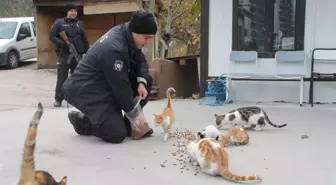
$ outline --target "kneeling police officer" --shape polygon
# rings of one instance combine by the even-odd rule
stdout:
[[[93,135],[111,143],[121,143],[127,136],[131,136],[131,126],[129,120],[122,115],[122,111],[129,112],[133,110],[136,104],[135,96],[141,98],[140,104],[142,108],[147,104],[149,98],[148,93],[151,89],[152,83],[152,78],[149,73],[147,61],[140,48],[147,46],[157,31],[157,25],[152,14],[140,11],[135,11],[130,22],[113,27],[104,35],[91,46],[87,53],[75,70],[74,74],[67,79],[62,87],[62,91],[66,101],[81,111],[72,111],[67,115],[75,130],[80,135]],[[144,137],[149,136],[154,133],[151,128]]]

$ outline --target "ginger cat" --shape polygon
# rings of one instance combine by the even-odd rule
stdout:
[[[38,108],[33,117],[30,123],[28,131],[25,142],[24,147],[23,159],[21,169],[21,176],[18,185],[66,185],[67,183],[67,176],[63,177],[61,181],[60,182],[56,182],[52,175],[45,171],[35,171],[35,165],[34,154],[36,141],[37,131],[38,126],[41,118],[43,114],[43,107],[41,103],[38,103]]]
[[[227,147],[225,146],[232,145],[237,145],[235,146],[243,145],[247,145],[249,142],[249,137],[248,132],[241,128],[233,128],[226,134],[222,135],[220,141],[221,139],[222,146]]]
[[[229,171],[228,166],[228,154],[225,150],[220,144],[219,142],[214,139],[210,138],[205,138],[193,141],[188,144],[187,149],[187,153],[190,158],[194,161],[193,165],[199,165],[204,173],[210,175],[215,176],[219,175],[231,181],[236,182],[260,182],[262,181],[261,177],[257,176],[239,176]]]
[[[156,126],[160,126],[163,128],[164,132],[164,136],[163,141],[165,142],[171,136],[172,132],[172,127],[175,121],[175,117],[173,109],[171,105],[171,98],[170,93],[171,91],[176,92],[174,88],[172,87],[171,87],[167,89],[166,94],[168,101],[167,107],[164,110],[162,114],[153,114],[154,120],[154,122]]]
[[[209,138],[215,139],[221,143],[223,147],[225,147],[229,145],[237,145],[235,146],[241,145],[245,145],[249,143],[249,136],[247,132],[244,129],[240,128],[235,128],[231,129],[228,133],[224,134],[221,134],[220,132],[215,126],[211,125],[207,125],[207,126],[199,131],[197,135],[198,137],[197,136],[198,139]]]

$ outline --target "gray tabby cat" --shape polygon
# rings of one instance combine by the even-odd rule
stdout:
[[[245,129],[253,129],[257,131],[260,131],[266,126],[266,122],[267,123],[274,127],[279,128],[285,127],[287,124],[280,125],[276,125],[271,122],[268,117],[266,113],[261,108],[253,106],[249,106],[251,107],[242,107],[235,110],[233,110],[228,113],[221,115],[219,115],[215,114],[217,128],[219,129],[223,126],[226,125],[231,125],[231,127],[235,128],[237,127]]]

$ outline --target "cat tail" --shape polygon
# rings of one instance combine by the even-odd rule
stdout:
[[[280,125],[276,125],[270,121],[270,120],[266,113],[264,112],[266,122],[270,125],[277,128],[281,128],[287,126],[287,124]]]
[[[223,174],[221,174],[222,176],[223,177],[231,181],[236,182],[260,182],[262,181],[261,177],[256,175],[254,176],[239,176],[232,173],[228,170],[224,170]]]
[[[30,122],[24,145],[23,160],[21,166],[21,176],[20,178],[23,183],[31,183],[35,181],[35,164],[34,155],[37,132],[37,129],[41,118],[43,114],[43,107],[41,103],[39,101],[38,106],[38,107],[35,113]]]
[[[167,108],[171,108],[171,98],[170,93],[171,91],[176,92],[174,88],[173,87],[169,87],[166,92],[166,94],[168,101]]]

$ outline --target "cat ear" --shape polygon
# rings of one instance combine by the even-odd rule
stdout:
[[[219,116],[216,114],[215,114],[214,113],[215,117]]]
[[[219,140],[219,136],[217,136],[216,138],[217,142]]]
[[[59,184],[60,185],[66,185],[67,183],[67,176],[64,176]]]

